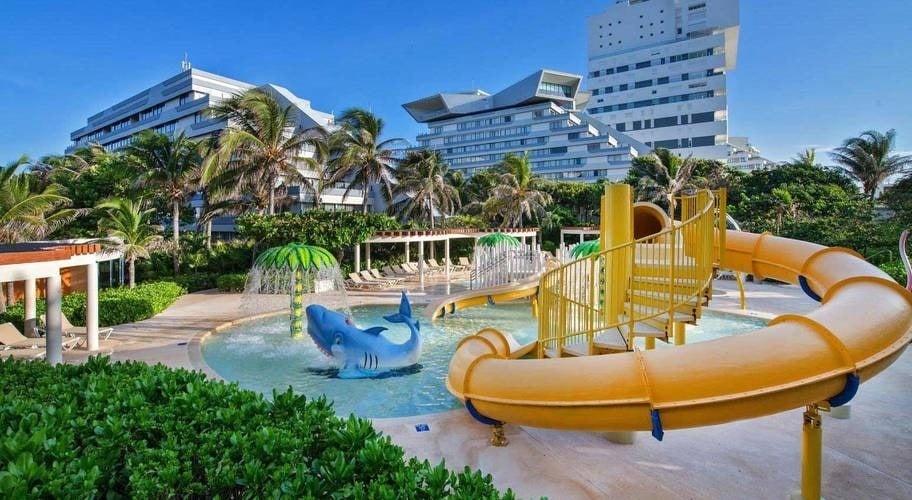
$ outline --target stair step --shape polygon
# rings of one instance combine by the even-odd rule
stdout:
[[[628,301],[624,304],[626,310],[635,312],[637,317],[649,316],[653,319],[661,321],[665,321],[669,320],[669,316],[664,308],[651,307],[647,305],[635,304],[631,305]],[[696,319],[693,313],[693,308],[689,306],[683,306],[689,308],[688,312],[683,312],[679,310],[673,313],[671,320],[676,322],[695,323]]]

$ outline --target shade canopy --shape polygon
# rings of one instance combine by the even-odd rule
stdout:
[[[599,238],[594,240],[589,240],[578,244],[572,248],[570,254],[575,260],[599,253],[601,250]]]
[[[295,243],[291,243],[283,246],[271,248],[263,252],[256,260],[256,265],[261,268],[284,269],[292,271],[314,269],[325,269],[337,266],[337,261],[331,253],[322,247]]]
[[[487,234],[477,239],[477,245],[488,247],[492,247],[505,244],[511,246],[520,246],[520,241],[515,237],[502,233],[499,232],[495,233]]]

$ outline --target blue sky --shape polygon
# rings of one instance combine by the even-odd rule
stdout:
[[[2,0],[0,6],[0,164],[26,153],[33,157],[64,150],[71,131],[83,126],[88,116],[178,72],[185,50],[195,67],[253,83],[276,83],[311,101],[316,109],[338,113],[350,106],[368,107],[387,121],[389,135],[412,139],[422,129],[400,108],[402,103],[441,91],[481,88],[494,92],[540,68],[586,73],[585,19],[614,0],[434,1],[324,1],[194,2],[62,1]],[[912,65],[907,62],[912,33],[907,27],[912,8],[905,0],[849,1],[742,0],[739,65],[729,78],[730,134],[748,136],[771,160],[787,159],[806,147],[829,148],[865,129],[897,129],[899,150],[912,151]]]

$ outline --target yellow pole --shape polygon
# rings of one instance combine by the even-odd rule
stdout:
[[[804,500],[817,500],[821,499],[822,443],[822,422],[817,405],[808,405],[803,417],[802,452],[802,473],[801,494]]]
[[[673,336],[675,345],[685,345],[686,335],[686,329],[685,331],[686,324],[682,322],[674,322],[674,331]]]
[[[645,337],[645,349],[647,350],[651,350],[655,349],[656,341],[655,337]]]
[[[626,184],[611,184],[606,186],[606,192],[602,199],[600,247],[602,251],[628,243],[633,239],[632,187]],[[607,302],[605,324],[609,325],[617,322],[618,316],[623,310],[623,306],[626,294],[621,292],[625,289],[631,270],[627,269],[627,262],[622,252],[618,252],[618,256],[613,255],[604,262],[609,267],[605,271],[606,284],[605,289],[612,295],[604,298]]]

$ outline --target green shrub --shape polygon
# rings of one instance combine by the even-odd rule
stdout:
[[[196,273],[179,274],[178,276],[164,278],[163,281],[171,281],[183,286],[189,293],[216,288],[218,275],[217,273],[200,272]]]
[[[226,274],[222,275],[217,278],[217,286],[220,291],[227,292],[242,292],[245,287],[248,275],[247,273],[233,273],[231,274]]]
[[[270,401],[258,393],[239,389],[238,385],[208,380],[203,374],[134,362],[112,363],[105,357],[92,357],[85,365],[52,365],[8,359],[0,364],[0,386],[4,387],[4,397],[0,399],[0,426],[4,431],[0,455],[0,489],[7,498],[187,497],[208,498],[440,498],[448,495],[463,498],[513,498],[510,489],[503,495],[493,487],[491,476],[474,471],[455,472],[414,459],[405,460],[403,450],[373,429],[368,420],[336,417],[325,399],[310,400],[291,391],[274,392]]]
[[[893,261],[880,264],[879,268],[888,274],[899,283],[905,286],[907,278],[906,272],[903,263],[900,261]]]
[[[103,289],[99,293],[99,325],[110,326],[139,321],[149,318],[161,312],[173,303],[177,298],[186,293],[186,288],[172,282],[151,282],[137,285],[134,289],[124,288]],[[81,326],[85,325],[86,294],[79,291],[63,296],[61,310],[74,325]],[[0,322],[11,322],[22,331],[24,320],[24,305],[21,301],[7,308],[6,313],[0,313]],[[44,314],[46,309],[45,301],[40,298],[37,302],[37,315]]]

